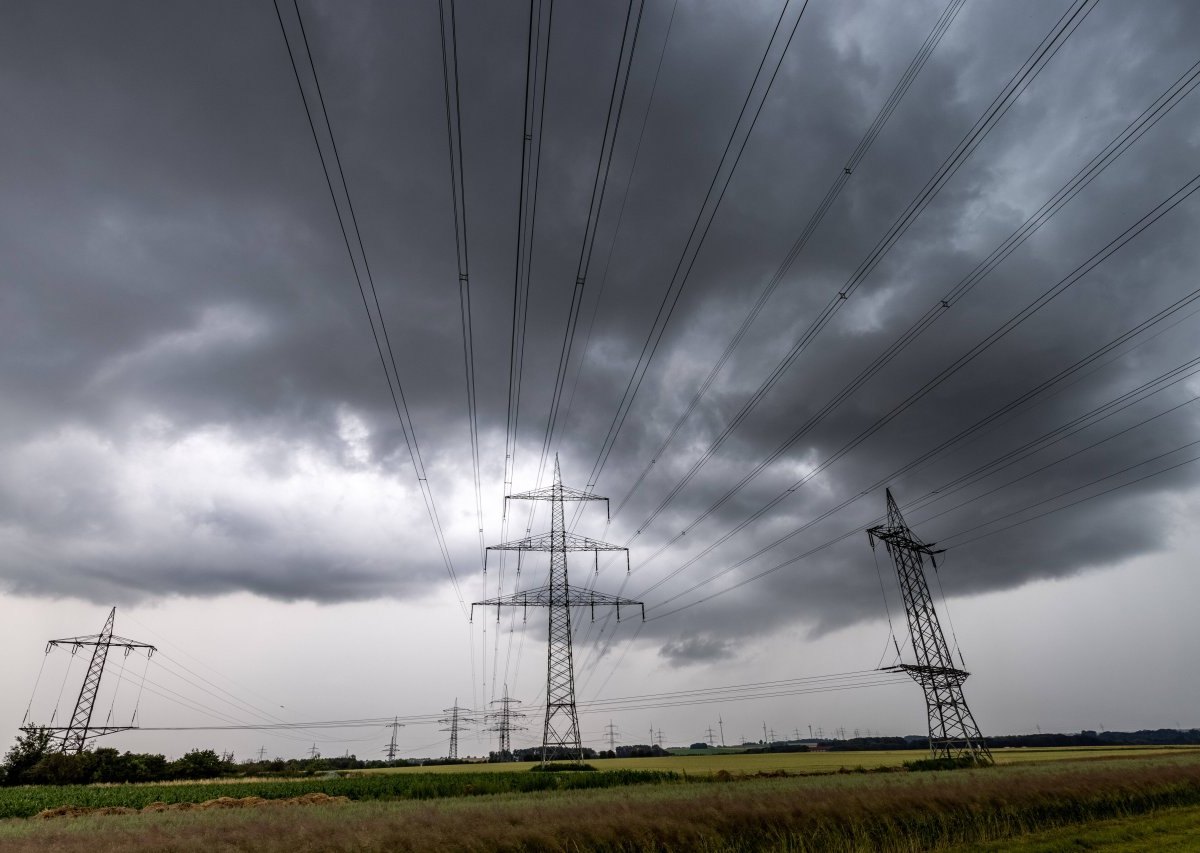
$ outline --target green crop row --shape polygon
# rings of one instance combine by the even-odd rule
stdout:
[[[677,774],[660,771],[617,770],[585,773],[521,773],[395,774],[357,775],[339,778],[278,780],[155,785],[27,786],[0,788],[0,818],[29,817],[45,809],[67,806],[94,808],[119,806],[141,808],[152,803],[195,803],[223,797],[257,796],[266,799],[283,799],[318,792],[333,796],[345,796],[352,800],[429,799],[495,794],[584,789],[679,781]]]

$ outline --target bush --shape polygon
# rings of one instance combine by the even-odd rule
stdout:
[[[16,742],[6,755],[3,766],[0,770],[0,783],[7,785],[17,785],[26,783],[26,773],[49,753],[52,735],[47,729],[26,729],[18,738]]]

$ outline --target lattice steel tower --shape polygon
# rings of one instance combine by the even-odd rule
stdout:
[[[394,761],[398,753],[398,729],[405,726],[398,722],[398,715],[392,723],[384,726],[392,730],[389,743],[384,749],[388,761]]]
[[[70,723],[67,727],[46,727],[32,726],[26,728],[41,728],[47,731],[62,732],[59,751],[63,753],[79,753],[83,751],[89,738],[131,729],[136,726],[111,726],[108,719],[104,726],[92,726],[92,717],[96,698],[110,648],[115,646],[123,649],[126,657],[135,649],[146,649],[148,658],[157,649],[152,645],[127,639],[113,634],[116,607],[112,607],[100,634],[50,640],[47,645],[46,652],[57,646],[70,646],[72,656],[85,647],[93,647],[90,663],[74,707]]]
[[[550,552],[549,583],[539,588],[472,603],[472,615],[475,606],[496,606],[498,621],[501,607],[545,607],[549,610],[546,704],[542,753],[543,764],[554,758],[569,758],[582,761],[583,756],[576,704],[572,646],[572,607],[589,607],[593,617],[595,606],[616,606],[619,621],[621,606],[641,608],[644,620],[644,605],[640,602],[586,589],[571,589],[568,578],[568,552],[594,552],[597,570],[599,551],[626,551],[628,572],[628,549],[573,534],[565,529],[563,505],[565,501],[609,500],[594,494],[562,486],[559,461],[556,455],[552,486],[505,497],[505,499],[551,501],[551,532],[489,547],[486,551]]]
[[[503,760],[512,760],[511,735],[514,730],[523,730],[527,728],[516,722],[523,719],[527,716],[513,707],[519,705],[521,701],[510,698],[506,684],[502,699],[494,700],[489,704],[497,706],[498,710],[488,713],[485,718],[491,724],[486,730],[498,733],[498,753]]]
[[[443,710],[448,716],[440,719],[439,723],[446,727],[440,731],[448,731],[450,735],[448,758],[452,760],[458,760],[458,743],[460,731],[476,721],[465,713],[470,709],[457,706],[457,698],[453,707]]]
[[[948,758],[968,757],[980,764],[992,764],[993,760],[963,695],[962,685],[970,673],[954,666],[953,659],[933,604],[924,570],[924,559],[927,555],[936,571],[936,553],[932,543],[924,543],[908,528],[889,489],[887,493],[887,523],[867,530],[873,550],[877,539],[883,542],[895,565],[906,613],[916,664],[902,664],[888,669],[906,672],[923,687],[927,708],[930,751],[932,756]]]

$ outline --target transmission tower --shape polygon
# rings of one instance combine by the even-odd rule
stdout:
[[[492,701],[491,705],[496,705],[500,709],[486,715],[486,720],[492,724],[487,730],[498,733],[498,752],[502,760],[512,760],[511,735],[514,730],[523,730],[527,727],[518,724],[514,721],[525,719],[526,715],[516,710],[514,706],[520,704],[519,700],[510,698],[506,684],[502,699]]]
[[[654,743],[658,745],[661,748],[664,741],[664,736],[662,731],[660,727],[653,735],[654,739]]]
[[[714,731],[710,725],[706,730],[706,741],[707,745],[711,746],[715,744]]]
[[[316,758],[320,757],[320,753],[315,742],[314,742],[312,746],[309,751],[310,758],[315,760]]]
[[[390,762],[395,760],[397,753],[397,745],[398,729],[405,725],[398,723],[398,717],[395,717],[393,723],[384,726],[392,730],[389,744],[385,748],[387,759]]]
[[[496,606],[498,622],[501,607],[547,607],[549,612],[547,662],[546,704],[542,750],[542,764],[556,757],[568,757],[582,762],[583,756],[576,703],[572,645],[572,607],[588,607],[594,620],[595,606],[615,606],[619,622],[621,606],[641,608],[644,621],[644,605],[640,602],[586,589],[571,589],[568,580],[568,552],[594,552],[597,574],[599,567],[598,555],[600,551],[626,551],[628,571],[628,549],[577,535],[565,529],[563,503],[609,499],[562,485],[559,461],[556,454],[552,486],[509,496],[504,499],[551,501],[551,531],[547,533],[489,547],[486,551],[550,552],[549,582],[543,587],[472,603],[472,615],[475,606]]]
[[[91,722],[96,698],[109,652],[112,647],[123,648],[126,657],[136,649],[146,649],[148,659],[157,649],[152,645],[128,639],[113,634],[116,607],[112,607],[100,634],[50,640],[47,645],[46,652],[57,646],[69,646],[73,656],[85,647],[93,647],[89,665],[68,726],[60,727],[26,726],[25,730],[35,728],[52,732],[62,732],[58,750],[63,753],[79,753],[83,751],[89,738],[137,728],[131,720],[131,726],[111,726],[108,719],[104,726],[93,726]]]
[[[867,530],[873,550],[877,539],[883,542],[895,565],[906,613],[916,664],[901,664],[888,670],[906,672],[921,685],[926,699],[931,756],[948,758],[967,757],[979,764],[992,764],[993,760],[963,695],[962,685],[970,673],[955,666],[933,604],[924,569],[924,558],[928,556],[936,572],[936,553],[932,543],[924,543],[908,528],[889,489],[886,493],[887,507],[887,523]]]
[[[610,723],[605,728],[605,733],[609,742],[610,749],[615,755],[616,741],[618,734],[617,728],[610,719]]]
[[[452,760],[458,759],[458,743],[460,730],[474,723],[474,719],[465,714],[469,709],[458,706],[456,698],[454,706],[443,710],[448,716],[440,719],[439,722],[445,727],[440,730],[450,732],[450,738],[448,758]]]

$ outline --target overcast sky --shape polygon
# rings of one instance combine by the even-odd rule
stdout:
[[[1188,2],[1098,3],[867,276],[854,274],[1072,3],[967,1],[728,361],[662,454],[658,452],[945,10],[945,2],[791,2],[764,77],[803,4],[803,15],[709,228],[595,488],[615,509],[587,508],[577,531],[632,548],[631,565],[574,563],[572,581],[646,601],[648,622],[582,623],[575,637],[580,700],[872,669],[906,633],[893,568],[861,532],[882,513],[888,483],[919,536],[948,548],[934,592],[973,675],[965,691],[984,733],[1200,725],[1194,613],[1200,506],[1200,379],[1195,378],[1200,301],[1163,313],[1196,291],[1200,194],[1188,196],[976,357],[959,360],[1198,175],[1200,94],[1186,94],[1078,194],[859,388],[842,391],[1200,60],[1200,7]],[[46,639],[96,632],[116,604],[118,633],[159,645],[138,715],[143,726],[189,726],[269,714],[295,721],[430,714],[454,702],[479,708],[504,690],[534,705],[544,684],[544,617],[467,620],[440,553],[378,356],[273,5],[250,2],[14,6],[0,35],[0,272],[0,631],[0,728],[17,728],[33,690],[32,720],[68,713],[82,665],[61,651],[42,658]],[[543,583],[544,559],[483,577],[479,558],[437,3],[302,3],[301,12],[426,472],[464,602]],[[585,487],[780,15],[781,3],[646,0],[552,447],[568,486]],[[485,541],[500,542],[529,6],[458,0],[455,8]],[[552,19],[513,490],[534,489],[571,297],[628,6],[558,0]],[[722,715],[727,738],[839,725],[899,735],[923,731],[921,693],[914,684],[614,715],[626,742],[643,742],[652,723],[672,742],[696,741]],[[327,735],[128,733],[110,739],[118,747],[176,752],[195,744],[221,749],[376,754],[388,732],[357,729]],[[744,418],[742,408],[833,298],[838,310]],[[102,712],[130,717],[138,683],[114,654]],[[403,749],[420,755],[444,751],[436,725],[402,729]],[[315,94],[291,3],[280,4],[311,105]],[[713,505],[816,414],[821,418],[726,501]],[[738,425],[680,489],[673,491],[735,417]],[[868,432],[933,379],[938,384],[869,436]],[[584,715],[584,736],[597,741],[609,717]],[[528,510],[515,507],[507,538],[523,535]]]

